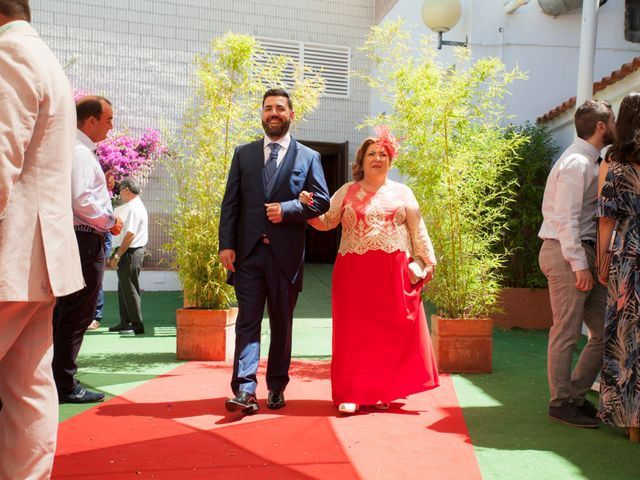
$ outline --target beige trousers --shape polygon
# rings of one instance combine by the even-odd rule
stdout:
[[[550,405],[558,406],[565,402],[573,402],[581,405],[584,401],[586,394],[595,380],[602,366],[603,358],[604,319],[607,297],[607,289],[597,282],[595,271],[595,250],[593,246],[583,242],[590,268],[596,284],[589,292],[582,292],[575,287],[576,278],[569,263],[563,258],[560,243],[556,240],[545,240],[539,255],[540,268],[548,280],[550,300],[553,318],[553,325],[549,332],[548,355],[548,379],[550,391]],[[589,338],[585,347],[582,351],[575,366],[572,371],[572,360],[581,332],[583,321],[589,331]]]
[[[55,453],[58,422],[58,399],[51,367],[52,355],[52,314],[55,300],[52,296],[49,302],[0,302],[0,399],[2,406],[0,413],[0,480],[38,480],[50,478]]]

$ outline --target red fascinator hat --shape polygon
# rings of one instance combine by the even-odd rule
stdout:
[[[392,161],[397,155],[399,145],[395,137],[391,134],[388,126],[384,125],[379,125],[373,128],[376,135],[376,143],[380,146],[386,149],[387,153]]]

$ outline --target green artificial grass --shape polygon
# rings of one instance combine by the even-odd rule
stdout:
[[[640,446],[629,442],[621,429],[604,426],[593,430],[573,428],[553,422],[547,418],[548,392],[546,376],[546,358],[547,332],[514,330],[494,332],[493,373],[485,375],[453,375],[456,389],[484,479],[489,480],[572,480],[577,479],[600,480],[627,480],[640,479]],[[175,355],[175,309],[182,305],[181,292],[144,292],[142,301],[146,335],[125,338],[106,331],[107,327],[118,323],[117,295],[107,291],[103,322],[99,330],[87,333],[80,353],[78,377],[84,385],[107,393],[107,398],[124,392],[179,365]],[[331,353],[331,265],[308,265],[305,274],[305,288],[298,301],[294,323],[293,357],[328,359]],[[60,405],[60,421],[64,420],[94,405]],[[269,321],[264,320],[262,331],[262,357],[268,353]],[[590,400],[597,404],[597,395],[590,394]]]
[[[76,378],[87,388],[98,390],[106,394],[105,400],[127,391],[144,382],[168,371],[183,363],[176,359],[176,342],[175,309],[182,307],[182,292],[142,292],[142,308],[146,334],[134,336],[121,336],[117,333],[108,333],[108,327],[119,323],[117,292],[106,292],[103,318],[100,329],[86,332],[78,360],[79,371]],[[60,422],[93,406],[94,404],[83,405],[64,404],[60,406]]]
[[[581,479],[598,480],[631,480],[640,478],[640,446],[629,442],[623,430],[602,425],[597,429],[583,429],[573,428],[550,420],[547,415],[549,397],[546,372],[546,349],[548,335],[546,331],[514,331],[494,331],[494,369],[490,375],[454,375],[454,382],[484,479],[553,480]],[[588,398],[597,405],[597,395],[592,391]]]

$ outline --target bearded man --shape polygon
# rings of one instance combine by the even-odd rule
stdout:
[[[601,367],[603,358],[604,320],[607,291],[597,280],[595,260],[597,197],[598,174],[601,150],[615,140],[615,117],[609,102],[589,100],[577,108],[574,118],[577,137],[552,168],[547,180],[542,206],[543,220],[539,235],[543,242],[539,256],[539,264],[548,281],[553,323],[549,333],[548,354],[548,379],[550,391],[549,418],[574,427],[597,428],[597,408],[585,398]],[[572,371],[572,360],[583,322],[589,330],[589,339]]]
[[[262,105],[262,123],[265,134],[264,138],[236,148],[231,164],[222,205],[219,232],[219,254],[221,262],[229,272],[229,283],[234,285],[239,311],[235,329],[236,337],[233,374],[231,384],[234,397],[226,401],[227,411],[253,412],[259,408],[256,397],[257,373],[260,356],[260,342],[261,324],[265,303],[268,309],[271,337],[266,377],[268,391],[267,407],[273,409],[285,407],[284,391],[289,381],[288,373],[291,357],[293,311],[302,285],[304,258],[306,221],[322,214],[329,209],[329,196],[319,153],[299,143],[290,136],[289,127],[295,116],[291,100],[284,89],[271,89],[264,94]],[[301,203],[298,198],[303,190],[313,193],[313,204],[307,205]]]

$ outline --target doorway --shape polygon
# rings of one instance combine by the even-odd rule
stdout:
[[[330,196],[347,181],[349,146],[348,142],[340,143],[314,142],[300,141],[306,146],[320,152],[321,160]],[[340,227],[324,232],[308,227],[306,237],[306,246],[305,261],[317,263],[334,263],[338,250],[341,231]]]

